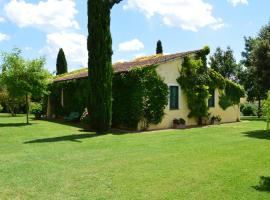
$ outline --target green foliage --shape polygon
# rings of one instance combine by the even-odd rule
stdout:
[[[269,80],[270,72],[270,21],[267,25],[262,27],[259,33],[256,37],[252,38],[251,37],[245,38],[245,49],[242,55],[244,59],[243,59],[242,63],[245,65],[246,69],[243,73],[241,81],[245,88],[247,92],[249,101],[259,101],[258,110],[258,116],[261,117],[261,101],[267,97],[267,92],[270,88],[270,78]]]
[[[229,47],[224,51],[219,47],[218,47],[215,52],[211,57],[210,55],[210,66],[211,68],[219,73],[225,78],[233,80],[236,80],[237,74],[237,68],[238,66],[235,59],[233,55],[233,50]]]
[[[57,82],[50,85],[50,89],[51,93],[49,98],[50,98],[52,108],[52,112],[57,116],[65,116],[72,112],[78,112],[82,114],[88,103],[89,83],[88,79],[77,79],[79,80],[74,80],[62,82]],[[62,104],[62,93],[63,95],[63,107]]]
[[[156,71],[154,66],[150,68],[136,68],[129,71],[128,73],[116,74],[114,78],[113,85],[113,125],[119,127],[123,127],[133,129],[137,129],[139,122],[143,121],[146,129],[149,124],[157,124],[161,122],[164,115],[164,110],[168,102],[168,88]]]
[[[270,128],[270,91],[268,91],[267,99],[264,101],[263,108],[263,115],[265,116],[267,123],[267,130],[269,130]]]
[[[2,112],[4,108],[3,107],[0,103],[0,112]]]
[[[11,96],[4,85],[0,85],[0,104],[6,108],[6,111],[10,112],[12,116],[15,116],[17,112],[25,103],[25,99],[22,97],[15,97]]]
[[[127,73],[115,74],[113,81],[113,125],[118,127],[122,126],[126,128],[135,129],[138,127],[139,122],[144,121],[146,127],[151,123],[155,124],[160,123],[164,115],[164,110],[168,102],[168,88],[167,86],[156,72],[154,67],[150,67],[148,68],[136,68],[131,70]],[[53,113],[59,116],[65,116],[72,112],[78,112],[82,114],[87,106],[89,89],[89,84],[88,79],[80,79],[69,81],[53,83],[50,87],[51,92],[50,97]],[[91,113],[85,117],[83,121],[86,122],[91,122],[91,117],[92,112],[88,112]],[[62,90],[63,90],[64,102],[62,107],[61,103]]]
[[[40,118],[43,113],[43,111],[42,104],[40,103],[35,102],[31,102],[30,105],[30,113],[35,115],[36,120],[37,119],[41,119]]]
[[[198,119],[198,123],[201,124],[204,117],[208,117],[208,107],[207,100],[210,96],[210,91],[215,89],[219,89],[222,94],[220,98],[220,106],[224,109],[232,105],[239,104],[240,98],[244,96],[244,91],[241,86],[226,79],[220,74],[212,69],[207,68],[207,59],[206,57],[209,52],[209,48],[206,47],[196,55],[195,59],[189,57],[185,57],[183,62],[181,71],[180,72],[180,76],[177,80],[187,97],[188,108],[190,109],[189,118],[194,117]]]
[[[242,86],[227,79],[225,79],[225,90],[221,91],[221,94],[219,104],[220,105],[223,110],[224,108],[224,110],[233,105],[238,105],[240,102],[240,98],[245,96],[245,91]]]
[[[3,59],[2,70],[3,68],[2,77],[2,82],[6,87],[7,91],[9,92],[11,96],[17,97],[27,95],[25,94],[30,94],[35,97],[40,97],[47,93],[47,86],[50,81],[51,76],[48,71],[44,69],[45,59],[41,58],[32,60],[25,60],[20,54],[22,53],[19,49],[15,49],[10,53],[3,53]]]
[[[48,93],[48,89],[47,87],[50,81],[51,76],[49,72],[44,69],[45,59],[41,58],[32,60],[25,60],[21,55],[21,49],[13,49],[12,53],[3,53],[2,58],[3,61],[2,68],[1,82],[5,87],[8,93],[9,97],[16,99],[17,98],[21,98],[25,97],[26,110],[27,116],[27,124],[28,122],[28,102],[29,96],[33,96],[34,98],[38,98],[42,97]]]
[[[88,111],[91,113],[90,118],[91,124],[91,128],[95,131],[100,132],[104,132],[108,131],[111,125],[112,111],[112,78],[113,74],[112,63],[112,41],[110,29],[110,17],[111,9],[113,5],[120,2],[120,0],[106,0],[102,1],[98,0],[88,0],[88,32],[89,34],[87,43],[88,51],[88,66],[90,85],[90,94],[89,98]]]
[[[245,103],[240,105],[240,109],[241,113],[245,116],[255,116],[257,112],[257,105],[256,105],[253,103]]]
[[[42,104],[35,102],[31,102],[30,105],[30,113],[33,114],[42,114],[43,109],[42,108]]]
[[[156,50],[156,54],[163,54],[163,49],[161,40],[158,40]]]
[[[192,59],[189,57],[185,57],[184,60],[180,74],[180,76],[177,80],[183,90],[187,96],[188,106],[190,110],[188,117],[198,117],[200,122],[201,118],[206,117],[208,113],[208,106],[206,100],[210,97],[209,88],[208,81],[209,83],[209,77],[207,73],[207,69],[204,65],[201,59]]]
[[[63,74],[68,72],[67,66],[67,62],[66,59],[65,54],[62,48],[60,48],[57,56],[56,67],[56,75],[58,75]]]

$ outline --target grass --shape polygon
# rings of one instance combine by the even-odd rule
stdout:
[[[89,133],[82,132],[79,127],[45,121],[31,121],[31,125],[25,126],[23,117],[12,118],[2,114],[0,118],[0,199],[37,199],[41,200],[56,199],[115,199],[120,200],[135,199],[166,199],[223,200],[270,199],[269,185],[270,167],[270,132],[264,130],[266,124],[262,121],[245,121],[238,123],[184,130],[172,130],[132,134],[120,134],[115,133],[99,136]]]

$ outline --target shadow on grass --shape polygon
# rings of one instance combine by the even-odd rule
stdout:
[[[83,130],[78,130],[84,134],[76,134],[68,135],[64,136],[47,138],[37,139],[29,141],[24,142],[24,144],[41,143],[61,142],[66,141],[77,142],[81,143],[83,141],[79,141],[82,139],[86,139],[93,138],[101,136],[110,135],[118,135],[133,134],[140,133],[138,132],[130,132],[122,130],[115,129],[111,129],[108,133],[99,133],[99,134],[92,132],[86,131],[82,129]]]
[[[74,135],[69,135],[57,137],[46,138],[33,140],[25,142],[24,143],[24,144],[39,143],[44,143],[59,142],[68,141],[75,142],[79,142],[79,143],[83,142],[79,140],[84,139],[91,138],[100,136],[102,135],[94,134],[72,134]]]
[[[240,119],[244,121],[246,120],[247,121],[265,121],[265,118],[263,117],[258,118],[257,116],[242,116]]]
[[[261,176],[260,179],[260,181],[258,185],[256,186],[251,186],[258,191],[265,192],[270,192],[270,177]]]
[[[82,124],[78,122],[67,122],[63,120],[59,119],[42,119],[42,121],[46,121],[52,123],[59,124],[63,125],[70,126],[78,128],[82,128]]]
[[[0,123],[0,128],[3,127],[22,127],[31,125],[32,124],[20,123]]]
[[[247,137],[259,139],[263,139],[270,140],[270,130],[258,130],[256,131],[244,132],[245,136]]]

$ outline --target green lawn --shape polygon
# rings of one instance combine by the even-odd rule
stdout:
[[[111,134],[100,136],[83,132],[77,127],[43,121],[31,121],[32,125],[25,126],[23,117],[12,118],[2,114],[0,118],[0,199],[36,199],[41,200],[92,199],[109,199],[126,200],[145,199],[149,200],[158,199],[205,200],[270,199],[270,193],[253,188],[259,184],[260,176],[270,176],[270,132],[263,131],[266,124],[262,121],[244,121],[239,123],[184,130],[173,130],[132,134]]]

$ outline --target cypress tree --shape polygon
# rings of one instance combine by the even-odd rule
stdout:
[[[103,133],[109,130],[111,125],[112,111],[112,78],[113,74],[112,63],[112,41],[110,29],[110,15],[112,6],[122,0],[88,0],[88,46],[88,67],[90,90],[88,110],[89,114],[90,126],[92,130],[98,133]]]
[[[58,75],[63,74],[68,72],[67,66],[67,62],[66,59],[65,54],[62,48],[60,48],[57,56],[56,67],[56,75]]]
[[[156,50],[156,54],[163,54],[163,49],[161,40],[158,40]]]

